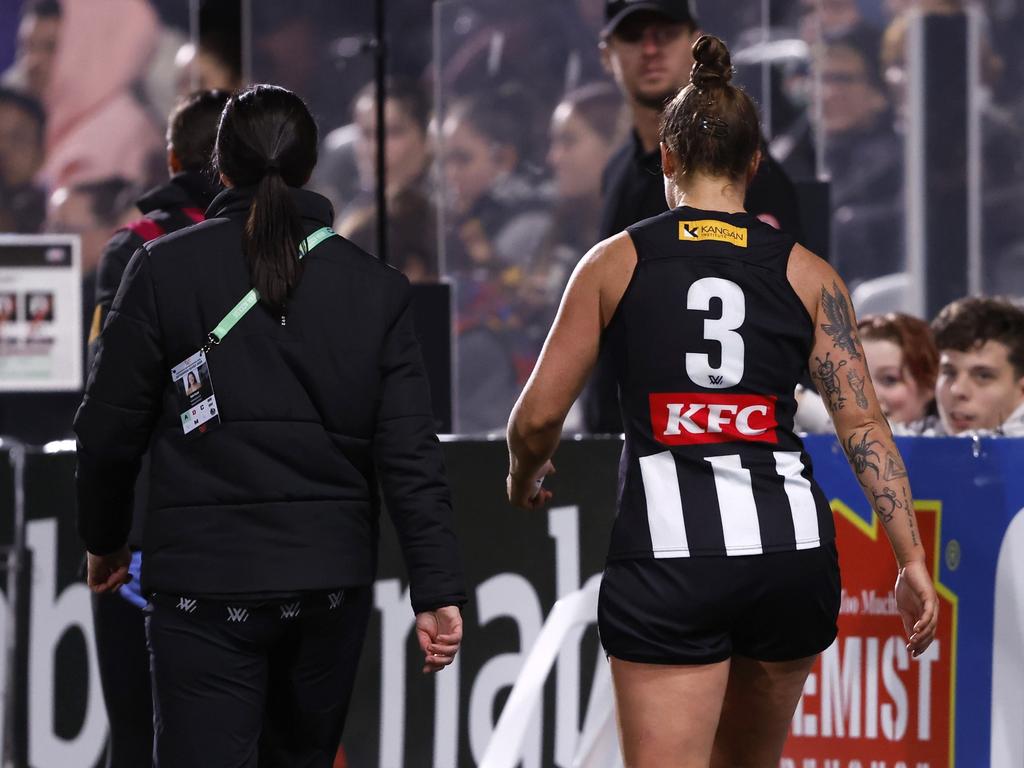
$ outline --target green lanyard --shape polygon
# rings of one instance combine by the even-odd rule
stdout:
[[[203,348],[204,353],[209,351],[211,347],[220,344],[237,323],[258,303],[260,296],[254,287],[238,302],[208,335],[207,343]],[[330,227],[322,227],[311,234],[299,245],[299,256],[300,260],[324,240],[337,235]]]

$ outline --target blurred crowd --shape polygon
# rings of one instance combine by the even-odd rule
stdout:
[[[633,131],[629,109],[599,47],[605,0],[441,0],[389,0],[388,80],[384,107],[388,252],[381,255],[415,282],[449,281],[454,287],[459,432],[499,430],[535,361],[572,268],[599,237],[603,169]],[[166,120],[177,100],[201,87],[234,90],[246,80],[277,83],[304,95],[321,125],[322,149],[312,186],[332,199],[337,230],[374,254],[379,250],[375,189],[376,121],[372,0],[255,0],[245,25],[238,0],[208,0],[191,4],[170,0],[12,0],[0,14],[0,232],[81,234],[86,328],[90,326],[99,258],[112,234],[140,215],[135,203],[145,191],[168,180]],[[989,285],[1024,295],[1024,228],[1014,214],[1024,202],[1024,155],[1019,150],[1024,114],[1024,59],[1010,55],[1024,27],[1024,8],[1012,0],[784,0],[719,3],[697,0],[700,26],[730,42],[741,80],[764,108],[766,148],[792,182],[830,181],[828,257],[854,289],[904,269],[904,138],[908,105],[905,56],[909,13],[975,13],[979,19],[984,253]],[[905,337],[878,325],[879,345]]]

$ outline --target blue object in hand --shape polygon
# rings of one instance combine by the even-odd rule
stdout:
[[[121,587],[118,591],[119,595],[133,605],[141,609],[145,608],[147,601],[141,592],[141,569],[142,555],[141,551],[133,551],[129,571],[132,576],[131,581]]]

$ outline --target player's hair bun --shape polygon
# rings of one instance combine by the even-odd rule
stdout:
[[[699,91],[728,85],[732,78],[733,72],[730,53],[725,44],[718,38],[711,35],[702,35],[693,45],[692,52],[694,63],[690,75],[690,81]]]

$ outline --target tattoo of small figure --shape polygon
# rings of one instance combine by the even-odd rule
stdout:
[[[826,353],[824,360],[816,356],[817,367],[813,375],[818,380],[828,402],[830,409],[834,411],[841,410],[845,404],[846,398],[842,396],[838,374],[838,370],[846,365],[847,361],[843,360],[837,366],[830,358],[830,353]]]
[[[903,504],[896,498],[896,493],[890,487],[885,487],[881,493],[872,492],[876,511],[885,524],[892,522],[896,510],[903,508]]]
[[[885,470],[881,479],[888,481],[907,477],[907,472],[899,456],[891,453],[887,453]]]
[[[847,380],[853,390],[854,390],[858,407],[862,410],[868,410],[869,404],[864,389],[866,381],[864,377],[859,375],[857,371],[851,370],[847,375]]]
[[[833,287],[833,293],[829,293],[826,288],[822,287],[822,306],[829,322],[820,326],[832,339],[835,347],[845,351],[855,360],[861,359],[856,335],[849,304],[835,281]]]
[[[847,455],[854,468],[855,473],[859,476],[863,474],[869,469],[873,470],[878,478],[880,470],[876,462],[881,458],[873,446],[881,444],[876,440],[869,440],[871,429],[867,429],[858,440],[855,434],[851,434],[844,446]]]

